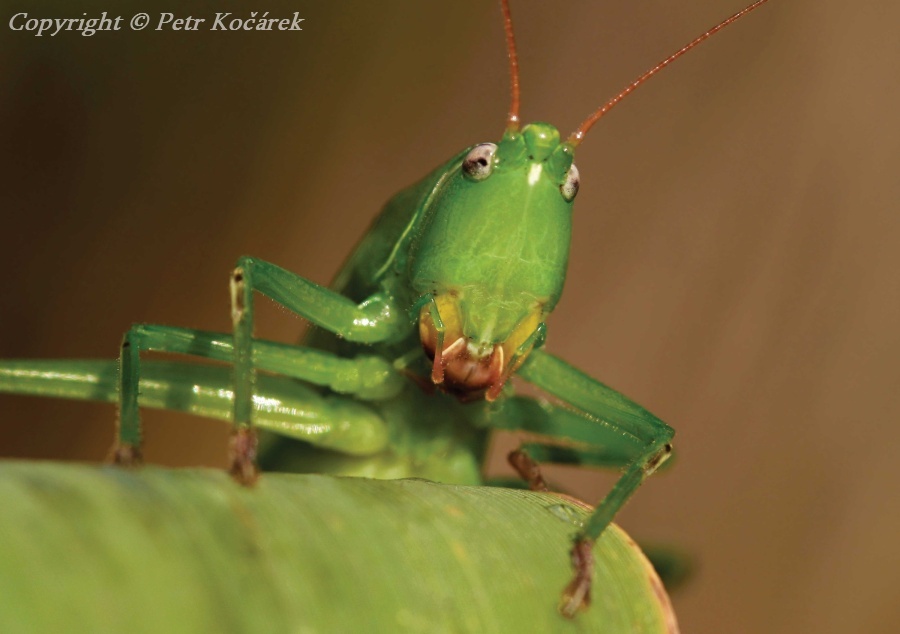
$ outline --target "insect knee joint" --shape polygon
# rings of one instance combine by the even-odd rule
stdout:
[[[243,316],[245,308],[245,273],[243,267],[239,266],[233,270],[230,281],[230,288],[232,308],[232,318],[235,325],[240,321]]]
[[[653,473],[664,463],[671,457],[673,451],[673,447],[671,443],[667,443],[656,453],[650,457],[644,466],[644,471],[645,477],[650,475]]]

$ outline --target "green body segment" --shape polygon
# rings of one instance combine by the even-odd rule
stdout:
[[[302,440],[314,439],[318,446],[353,455],[371,455],[382,451],[388,443],[388,434],[383,418],[364,404],[353,400],[320,394],[306,385],[279,376],[262,376],[254,402],[254,426],[287,437]],[[142,362],[138,406],[187,412],[203,417],[229,421],[233,419],[233,397],[230,368],[150,360]],[[118,368],[114,361],[66,360],[44,361],[4,361],[0,367],[0,391],[49,397],[99,401],[114,403],[119,401]]]

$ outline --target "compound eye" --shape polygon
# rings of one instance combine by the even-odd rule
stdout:
[[[472,180],[479,181],[486,179],[492,173],[494,165],[493,161],[494,155],[497,149],[496,145],[492,143],[483,143],[474,147],[468,154],[463,161],[462,166],[463,173]]]
[[[575,165],[572,164],[567,173],[564,181],[560,186],[560,191],[563,197],[566,202],[572,202],[576,196],[578,192],[580,180],[579,173]]]

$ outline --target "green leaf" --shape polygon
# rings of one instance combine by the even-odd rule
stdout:
[[[243,489],[219,471],[146,468],[135,470],[53,463],[1,462],[0,467],[0,632],[555,632],[652,633],[677,631],[668,599],[651,567],[632,541],[615,525],[605,532],[595,549],[596,571],[592,606],[570,622],[556,612],[558,599],[571,574],[568,553],[572,536],[586,512],[559,496],[506,489],[443,485],[421,480],[385,481],[312,475],[264,474],[256,488]]]

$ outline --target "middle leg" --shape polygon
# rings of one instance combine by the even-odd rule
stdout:
[[[173,327],[141,324],[133,326],[123,339],[120,361],[119,383],[120,411],[117,443],[114,449],[114,461],[120,464],[130,464],[140,461],[141,430],[138,403],[141,372],[140,352],[153,351],[185,354],[221,361],[230,361],[233,354],[233,339],[231,335]],[[391,398],[403,388],[404,381],[389,363],[380,357],[364,356],[351,359],[340,358],[323,351],[266,341],[254,341],[253,362],[255,367],[329,388],[333,391],[369,400]],[[345,451],[367,451],[382,438],[386,438],[385,431],[364,413],[358,417],[363,428],[358,437],[349,435],[340,441],[332,441],[332,448]],[[246,467],[252,464],[253,445],[241,445],[251,437],[244,434],[233,436],[231,454],[232,474],[246,482],[251,482],[256,475]],[[339,410],[344,414],[348,413],[349,404]]]
[[[254,290],[261,293],[316,325],[324,328],[350,341],[365,343],[373,343],[396,338],[410,324],[389,295],[378,293],[358,305],[346,297],[294,274],[273,264],[250,257],[241,257],[231,277],[232,318],[234,329],[234,428],[233,433],[238,451],[234,456],[233,472],[239,480],[251,482],[255,479],[255,462],[256,440],[251,417],[256,379],[256,370],[253,360]]]

